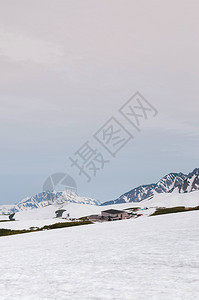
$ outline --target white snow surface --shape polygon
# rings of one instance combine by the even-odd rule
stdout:
[[[21,300],[67,300],[71,299],[76,300],[115,299],[128,300],[184,300],[199,299],[199,211],[193,211],[167,215],[132,219],[122,221],[108,222],[69,228],[4,237],[0,237],[1,261],[0,284],[0,300],[10,299]]]
[[[169,193],[155,194],[153,199],[149,200],[144,200],[139,203],[137,203],[137,206],[144,207],[173,207],[177,206],[194,207],[199,205],[199,190],[188,193],[181,194],[177,192],[177,190],[176,189],[173,193]]]
[[[17,220],[13,222],[14,221],[8,222],[0,222],[0,228],[7,229],[18,230],[29,229],[32,227],[38,227],[40,228],[46,225],[51,225],[57,223],[64,222],[68,222],[68,220],[57,218],[53,218],[51,219],[47,219],[33,220],[35,219],[27,220]]]
[[[117,209],[121,210],[129,208],[138,207],[144,208],[145,207],[152,208],[142,213],[147,215],[153,212],[156,207],[172,207],[177,206],[194,207],[199,205],[199,191],[194,191],[194,192],[183,194],[176,193],[168,194],[156,194],[153,199],[149,200],[145,200],[140,202],[134,203],[129,203],[117,204],[106,206],[88,205],[84,204],[70,203],[69,204],[60,206],[56,205],[50,205],[45,207],[23,211],[16,213],[14,217],[17,220],[13,222],[0,222],[0,228],[19,229],[27,229],[31,227],[39,227],[60,222],[66,222],[66,220],[59,218],[55,218],[55,211],[60,208],[67,210],[63,214],[63,218],[69,213],[71,218],[78,218],[86,216],[93,214],[101,214],[101,211],[109,209]],[[8,216],[4,215],[0,216],[0,220],[8,220]]]

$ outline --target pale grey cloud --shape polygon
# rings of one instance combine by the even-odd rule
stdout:
[[[156,162],[153,154],[164,153],[165,157],[159,157],[159,166],[153,168],[155,173],[168,169],[172,170],[179,167],[182,159],[192,166],[195,161],[194,150],[188,151],[185,142],[187,138],[191,148],[196,148],[198,137],[198,128],[199,62],[198,17],[199,1],[171,0],[166,1],[146,0],[137,1],[133,0],[74,0],[43,0],[39,1],[27,0],[7,0],[0,3],[0,123],[1,140],[3,140],[3,156],[6,161],[11,159],[15,169],[4,166],[1,172],[17,175],[19,171],[36,173],[34,161],[39,160],[38,172],[45,174],[57,168],[67,168],[67,156],[93,134],[107,119],[116,114],[118,110],[129,97],[138,90],[158,109],[159,113],[156,118],[145,123],[142,133],[131,147],[126,149],[119,158],[90,189],[98,195],[102,195],[99,190],[100,182],[106,182],[110,176],[114,177],[113,182],[117,182],[116,174],[117,170],[126,174],[124,189],[139,181],[134,172],[126,171],[129,165],[129,161],[133,161],[132,171],[139,168],[140,176],[144,173],[144,159],[140,154],[140,150],[148,148],[150,141],[146,140],[146,134],[150,135],[152,145],[146,155],[151,161],[150,170]],[[54,152],[56,156],[49,158],[48,164],[42,163],[43,155],[49,156]],[[17,161],[26,157],[29,162],[22,167]],[[105,189],[110,198],[113,189],[113,185]],[[80,179],[80,185],[86,194],[86,188]],[[173,147],[163,143],[165,137]],[[23,157],[19,159],[20,151]],[[181,154],[177,161],[179,150]],[[9,152],[8,148],[15,150]]]
[[[0,39],[1,43],[0,50],[0,54],[6,58],[4,59],[9,59],[9,60],[33,63],[46,64],[52,64],[56,62],[58,63],[61,58],[62,58],[63,54],[61,47],[57,47],[55,44],[47,42],[41,39],[30,37],[20,34],[14,34],[13,32],[3,31],[1,28],[0,33]]]

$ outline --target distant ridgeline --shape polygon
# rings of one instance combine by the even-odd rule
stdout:
[[[102,204],[103,205],[108,205],[124,203],[133,202],[139,202],[146,199],[151,198],[156,194],[165,193],[170,193],[174,192],[181,193],[186,193],[191,192],[197,190],[199,190],[199,170],[197,167],[194,171],[187,175],[186,175],[182,173],[171,173],[162,178],[162,179],[155,184],[143,185],[131,190],[128,192],[122,195],[118,198],[115,200],[109,201]]]
[[[73,192],[65,191],[61,191],[57,192],[55,191],[49,192],[51,191],[45,191],[47,192],[43,192],[31,197],[28,197],[19,202],[15,205],[10,205],[8,206],[4,205],[0,206],[0,213],[3,214],[8,214],[21,211],[49,206],[50,205],[56,205],[60,206],[65,205],[69,203],[85,204],[94,205],[100,205],[100,202],[95,199],[85,197],[81,197],[77,195]]]
[[[143,200],[153,198],[154,194],[167,193],[188,193],[199,189],[199,169],[194,169],[194,171],[187,175],[180,173],[171,173],[167,175],[155,184],[143,185],[133,189],[117,198],[116,200],[109,201],[101,204],[98,200],[90,198],[77,196],[74,192],[62,191],[57,192],[53,191],[43,192],[31,197],[28,197],[19,202],[15,205],[4,205],[0,206],[0,214],[8,214],[25,210],[38,208],[43,207],[50,205],[59,205],[57,206],[65,205],[69,203],[85,204],[92,205],[108,205],[124,203],[133,202],[139,202]]]

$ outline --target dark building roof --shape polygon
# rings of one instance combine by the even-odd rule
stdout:
[[[125,213],[125,211],[117,210],[113,209],[109,209],[109,210],[102,211],[102,213],[105,212],[105,213],[114,214],[118,214]]]

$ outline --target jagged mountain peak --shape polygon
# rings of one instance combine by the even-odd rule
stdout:
[[[199,168],[195,168],[191,173],[189,173],[188,177],[192,177],[194,175],[199,175]]]
[[[57,205],[57,206],[69,203],[85,204],[94,205],[100,205],[100,203],[98,200],[86,197],[82,197],[78,196],[75,192],[67,191],[45,191],[34,195],[36,196],[27,197],[23,199],[16,204],[12,206],[7,207],[3,206],[0,209],[1,213],[4,214],[26,210],[38,208],[47,206],[52,205]]]
[[[179,192],[181,193],[185,193],[194,191],[199,189],[199,169],[197,168],[192,171],[194,172],[189,173],[187,177],[184,181],[179,187]]]
[[[199,168],[197,168],[187,175],[181,172],[179,173],[175,173],[173,172],[166,175],[155,184],[143,185],[133,189],[126,193],[122,195],[118,198],[114,200],[103,203],[102,205],[106,205],[123,203],[128,202],[139,202],[143,200],[149,199],[154,196],[155,193],[171,193],[175,191],[182,193],[190,192],[199,189]]]
[[[165,176],[156,183],[155,191],[158,193],[166,192],[167,193],[171,191],[184,181],[186,179],[186,175],[185,175],[182,173],[169,173],[169,174]]]

